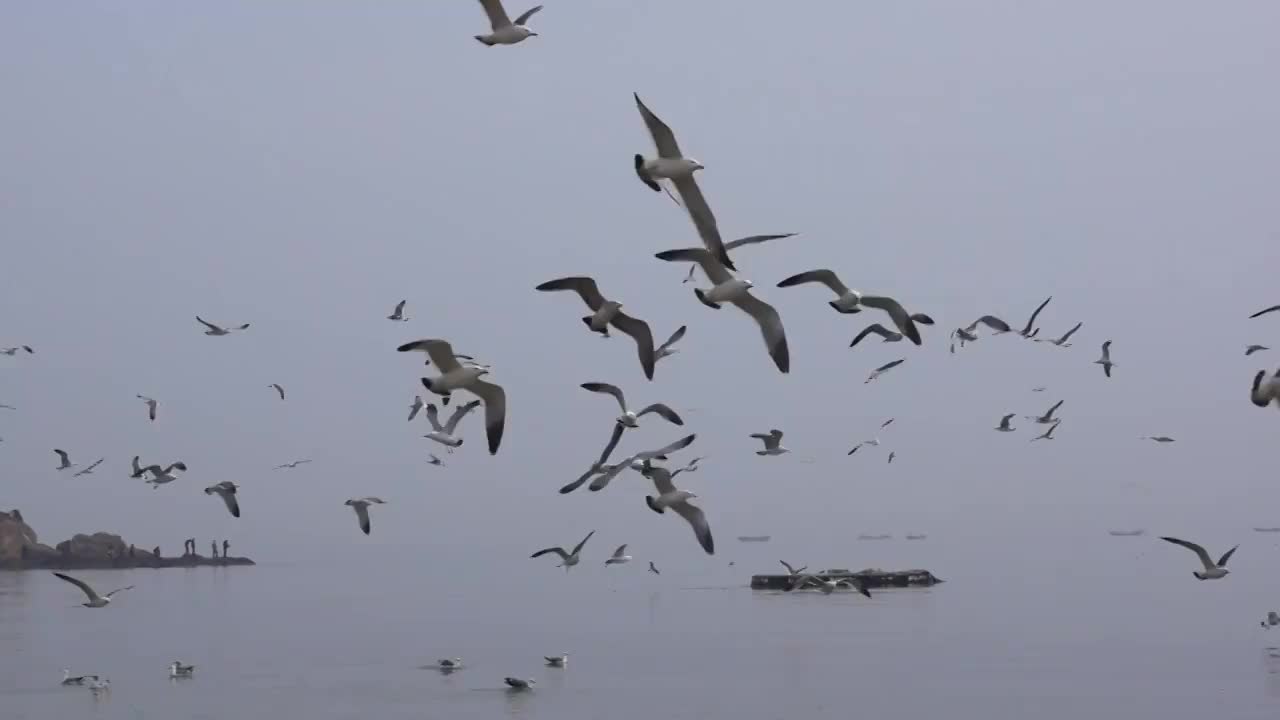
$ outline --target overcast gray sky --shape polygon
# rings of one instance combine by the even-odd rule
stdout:
[[[645,480],[627,476],[603,493],[555,494],[601,448],[617,410],[610,400],[576,388],[588,379],[619,383],[637,404],[664,400],[684,413],[705,467],[684,482],[699,494],[724,549],[736,534],[775,533],[796,547],[826,543],[833,531],[971,533],[990,527],[1146,525],[1200,534],[1211,547],[1251,524],[1277,524],[1274,462],[1250,452],[1275,441],[1276,417],[1246,402],[1252,372],[1280,363],[1280,350],[1243,358],[1245,343],[1280,345],[1280,318],[1243,319],[1280,298],[1274,266],[1280,254],[1276,3],[949,3],[550,2],[531,22],[541,35],[514,47],[485,48],[471,38],[487,26],[476,1],[6,3],[0,20],[0,346],[29,343],[39,354],[0,359],[0,400],[20,409],[0,416],[0,507],[20,507],[46,542],[101,529],[176,552],[184,536],[223,537],[258,559],[290,556],[301,542],[432,548],[460,538],[479,552],[512,557],[601,528],[601,544],[644,543],[701,563],[688,528],[658,522],[640,503]],[[707,165],[699,177],[725,237],[794,230],[800,237],[737,252],[738,267],[781,312],[791,342],[792,374],[777,373],[748,317],[704,308],[655,251],[698,244],[686,215],[635,180],[630,155],[652,152],[632,91],[674,128],[685,151]],[[442,337],[490,363],[510,397],[507,431],[499,456],[487,456],[478,415],[463,424],[469,444],[442,469],[426,467],[425,422],[404,422],[423,365],[393,348],[418,337]],[[576,297],[533,292],[539,281],[586,273],[662,337],[687,322],[683,348],[645,382],[628,339],[599,340],[583,328]],[[860,290],[890,294],[937,319],[922,348],[847,342],[878,313],[838,316],[821,288],[775,289],[782,277],[826,265]],[[1070,350],[996,337],[948,355],[945,332],[989,311],[1020,325],[1047,294],[1042,335],[1085,322]],[[1065,398],[1058,442],[1031,444],[1028,422],[1012,435],[990,432],[1002,413],[1035,414]],[[155,492],[126,476],[133,453],[149,461],[187,460],[191,473]],[[244,517],[236,522],[200,488],[227,478],[240,483]],[[650,418],[619,450],[657,446],[688,432]],[[54,473],[54,446],[107,464],[91,478]],[[383,495],[370,539],[358,535],[346,497]],[[758,459],[748,433],[783,428],[791,456]],[[194,315],[252,329],[224,339],[203,336]],[[1091,365],[1104,339],[1114,340],[1115,378]],[[870,368],[905,354],[908,363],[868,386]],[[845,457],[853,442],[879,433],[879,453]],[[159,421],[149,424],[136,392],[161,400]],[[398,300],[408,299],[409,324],[383,320]],[[290,473],[270,468],[300,456],[316,460]],[[1149,433],[1178,437],[1170,447],[1137,441]]]

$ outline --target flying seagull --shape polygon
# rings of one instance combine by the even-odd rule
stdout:
[[[133,589],[132,585],[125,587],[119,588],[100,596],[95,590],[86,583],[80,580],[58,572],[52,573],[57,577],[80,588],[88,598],[88,602],[82,604],[84,607],[99,608],[107,606],[111,601],[116,593],[128,590]]]
[[[801,573],[807,569],[807,565],[804,566],[797,569],[785,561],[781,560],[779,561],[787,570],[789,576],[795,576]]]
[[[177,478],[172,473],[173,470],[187,471],[187,466],[181,461],[177,461],[167,467],[162,469],[159,465],[153,464],[143,468],[144,472],[151,472],[153,477],[145,481],[153,485],[153,489],[157,489],[160,485],[175,481]]]
[[[759,326],[770,355],[781,372],[789,373],[789,352],[784,328],[778,312],[770,305],[753,296],[750,292],[753,285],[749,280],[734,278],[726,267],[704,248],[686,248],[660,252],[655,257],[667,261],[692,261],[698,263],[714,286],[707,290],[695,289],[695,294],[699,301],[711,308],[719,309],[722,302],[729,302],[753,317]]]
[[[412,421],[424,406],[423,400],[420,395],[415,395],[413,401],[409,407],[409,413],[407,421]]]
[[[999,424],[995,429],[1002,432],[1011,432],[1015,430],[1010,424],[1011,419],[1014,417],[1015,413],[1010,413],[1003,416],[1002,417]]]
[[[672,346],[683,338],[686,332],[687,326],[682,325],[663,343],[655,350],[655,361],[659,360],[676,353],[680,351],[673,349]]]
[[[1023,329],[1018,333],[1025,338],[1032,338],[1039,330],[1033,331],[1033,326],[1037,317],[1052,299],[1051,295],[1046,300],[1041,303],[1029,318],[1027,323]]]
[[[727,250],[732,250],[746,245],[757,244],[768,241],[779,239],[783,239],[795,236],[798,233],[787,233],[783,234],[769,234],[748,236],[730,241],[724,244]]]
[[[1166,436],[1146,436],[1140,439],[1148,439],[1160,444],[1173,442],[1176,440],[1174,438]]]
[[[607,565],[628,563],[633,559],[632,556],[625,554],[627,544],[623,544],[618,547],[613,554],[605,563]]]
[[[563,668],[567,665],[568,653],[563,653],[558,656],[544,656],[547,666],[552,667]]]
[[[660,571],[656,567],[653,561],[650,561],[648,571],[656,575],[661,575]]]
[[[616,464],[595,468],[576,481],[560,489],[561,494],[569,492],[581,485],[585,480],[595,473],[599,473],[587,488],[591,491],[597,491],[601,490],[624,469],[639,469],[645,462],[655,459],[665,459],[668,454],[675,452],[686,447],[694,441],[696,434],[691,434],[659,449],[638,452],[622,460]]]
[[[688,501],[699,496],[691,492],[677,489],[672,481],[672,474],[664,468],[647,464],[643,473],[653,481],[658,496],[646,496],[645,501],[649,508],[660,515],[669,508],[686,520],[692,528],[699,544],[709,556],[714,554],[714,543],[710,527],[702,510]]]
[[[1210,580],[1224,578],[1229,572],[1225,567],[1229,559],[1238,547],[1238,544],[1222,555],[1218,561],[1214,563],[1205,548],[1197,544],[1172,537],[1161,537],[1162,540],[1184,547],[1196,553],[1204,567],[1204,571],[1194,571],[1193,575],[1201,580]]]
[[[1272,401],[1276,401],[1278,407],[1280,407],[1280,368],[1272,377],[1264,379],[1266,371],[1260,371],[1256,374],[1252,385],[1250,398],[1253,404],[1259,407],[1267,407]]]
[[[887,464],[891,464],[896,456],[896,452],[895,451],[891,451],[888,456],[887,460]]]
[[[900,342],[905,336],[901,333],[889,330],[879,323],[873,323],[858,334],[851,342],[849,346],[851,348],[855,346],[869,335],[873,333],[881,337],[883,342]],[[934,321],[927,315],[918,313],[910,316],[914,322],[928,325],[932,325]]]
[[[560,291],[567,290],[576,292],[594,313],[581,319],[589,329],[608,337],[608,325],[612,326],[632,337],[637,344],[640,362],[646,377],[652,381],[656,356],[652,334],[648,324],[621,311],[621,303],[604,299],[594,279],[583,276],[575,276],[556,279],[542,283],[535,288],[540,291]]]
[[[896,367],[904,362],[906,358],[902,358],[886,363],[873,371],[864,382],[864,384],[869,383],[875,380],[884,373],[893,368]]]
[[[407,321],[411,319],[403,314],[404,308],[406,304],[407,300],[402,300],[396,305],[392,314],[386,318],[393,321]]]
[[[865,446],[879,446],[880,442],[878,438],[872,438],[874,439],[859,442],[846,454],[850,456],[856,453],[860,449]]]
[[[60,464],[56,469],[60,471],[76,466],[76,464],[70,462],[68,453],[59,449],[55,449],[52,451],[60,457]]]
[[[238,485],[230,481],[222,481],[204,489],[205,494],[210,495],[216,494],[221,497],[227,508],[233,517],[238,518],[241,516],[237,498],[237,493]]]
[[[1028,419],[1033,420],[1040,424],[1047,424],[1055,422],[1054,414],[1057,410],[1064,402],[1064,400],[1060,400],[1048,409],[1046,413],[1040,416],[1024,416]]]
[[[1062,421],[1058,420],[1052,423],[1044,433],[1032,439],[1032,441],[1041,440],[1053,440],[1052,434]]]
[[[1037,338],[1035,342],[1048,342],[1060,347],[1069,347],[1072,345],[1067,341],[1072,335],[1082,327],[1082,322],[1079,322],[1073,327],[1060,337],[1056,339],[1048,338]]]
[[[132,469],[131,478],[141,478],[147,470],[139,464],[140,456],[136,455],[132,458]]]
[[[92,473],[94,469],[102,463],[106,458],[100,458],[83,469],[75,473],[72,477],[78,477]]]
[[[426,416],[433,430],[424,436],[446,446],[449,452],[463,444],[464,439],[455,435],[456,429],[463,417],[480,405],[480,401],[476,400],[457,406],[448,421],[442,426],[439,421],[438,412],[434,404],[427,404]]]
[[[376,497],[365,497],[363,498],[355,498],[347,500],[344,504],[353,508],[357,516],[360,528],[368,536],[371,532],[371,527],[370,518],[368,510],[371,504],[385,504],[385,501]]]
[[[489,372],[488,368],[476,366],[464,366],[459,363],[449,342],[439,339],[425,339],[401,345],[398,350],[402,352],[415,351],[425,351],[442,374],[434,378],[422,378],[421,382],[426,389],[447,399],[453,390],[464,389],[474,394],[484,402],[487,437],[490,454],[496,454],[500,445],[505,424],[506,406],[506,394],[501,386],[479,379]]]
[[[1253,314],[1248,317],[1251,319],[1256,318],[1260,316],[1271,312],[1280,311],[1280,305],[1276,305],[1264,309]],[[28,347],[28,353],[30,350]]]
[[[1269,347],[1256,344],[1252,344],[1246,347],[1245,355],[1248,356],[1256,352],[1268,350],[1270,349]]]
[[[279,383],[274,383],[268,386],[276,390],[281,400],[285,400],[285,390]]]
[[[1261,626],[1265,629],[1278,625],[1280,625],[1280,614],[1275,611],[1269,611],[1266,618],[1261,622]]]
[[[295,469],[298,465],[313,462],[309,459],[301,459],[282,464],[275,467],[275,469]]]
[[[763,441],[764,449],[756,451],[756,454],[760,456],[773,455],[781,455],[791,451],[780,444],[783,436],[784,432],[776,428],[767,433],[752,433],[749,437]]]
[[[1098,364],[1102,365],[1106,377],[1110,378],[1113,364],[1110,358],[1110,348],[1112,341],[1108,340],[1102,344],[1102,354],[1099,360],[1094,361],[1094,364]]]
[[[479,0],[489,19],[492,32],[486,35],[475,35],[475,39],[487,46],[502,45],[514,45],[531,36],[539,35],[525,26],[530,17],[542,9],[542,5],[535,6],[518,17],[513,23],[509,18],[500,0]]]
[[[983,315],[962,330],[972,335],[976,330],[979,325],[984,325],[994,331],[994,334],[1001,334],[1013,331],[1011,326],[1003,320],[993,315]],[[978,338],[975,336],[964,338],[972,342]]]
[[[726,269],[736,270],[722,241],[715,217],[693,175],[695,171],[705,169],[696,159],[684,157],[671,129],[647,108],[637,94],[633,93],[637,107],[655,144],[657,157],[649,159],[640,154],[634,154],[635,172],[642,182],[654,191],[662,191],[657,179],[665,178],[671,180],[694,224],[706,250]],[[708,272],[704,264],[703,271]]]
[[[628,410],[623,392],[617,387],[611,384],[599,382],[590,382],[581,384],[582,388],[592,392],[607,394],[613,396],[622,410],[622,414],[616,418],[611,437],[600,457],[593,466],[593,471],[603,466],[620,440],[626,429],[638,427],[638,419],[646,414],[653,413],[676,425],[684,425],[683,421],[677,413],[664,403],[654,403],[647,406],[638,413]]]
[[[540,550],[531,555],[530,558],[537,558],[544,555],[553,553],[559,556],[562,560],[561,564],[557,567],[565,567],[566,571],[573,566],[579,563],[580,559],[580,552],[589,539],[594,535],[595,530],[592,530],[576,545],[571,553],[567,552],[562,547],[552,547]]]
[[[143,400],[144,403],[148,408],[149,421],[155,421],[157,412],[158,402],[154,399],[138,394],[136,398]]]
[[[33,354],[33,349],[29,346],[24,345],[20,346],[0,349],[0,353],[11,357],[15,355],[19,349],[24,350],[29,354]]]
[[[16,407],[6,404],[0,404],[0,409],[5,409],[14,410],[18,409]]]
[[[196,316],[197,321],[209,328],[203,333],[209,336],[223,336],[228,335],[233,331],[241,331],[250,327],[250,323],[246,323],[226,329],[217,325],[208,322]]]
[[[837,299],[828,303],[833,308],[839,312],[848,314],[862,311],[860,306],[884,310],[890,317],[899,331],[916,345],[921,345],[922,340],[913,318],[898,301],[890,297],[865,295],[848,287],[830,269],[816,269],[791,276],[778,283],[777,287],[790,287],[806,283],[818,282],[825,285],[837,295]]]

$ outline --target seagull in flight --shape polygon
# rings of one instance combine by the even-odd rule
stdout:
[[[659,449],[638,452],[612,465],[594,464],[590,470],[577,480],[561,488],[559,493],[564,494],[572,491],[594,475],[596,476],[588,487],[590,491],[598,491],[603,489],[624,469],[642,470],[645,462],[655,459],[665,459],[668,455],[686,447],[694,441],[696,434],[691,434]]]
[[[1272,312],[1280,311],[1280,305],[1276,305],[1264,309],[1253,314],[1249,316],[1250,320]],[[29,353],[31,351],[27,348]]]
[[[155,399],[137,394],[136,398],[143,400],[144,403],[148,408],[149,421],[155,421],[156,417],[158,403]]]
[[[862,306],[885,311],[893,321],[899,332],[917,346],[922,344],[921,336],[913,318],[898,301],[890,297],[865,295],[846,286],[833,271],[826,269],[817,269],[797,274],[780,281],[777,286],[781,288],[816,282],[825,285],[837,295],[837,299],[828,303],[834,309],[844,314],[860,312]]]
[[[627,544],[622,544],[617,548],[613,554],[605,563],[607,565],[628,563],[633,559],[632,556],[625,554]]]
[[[594,534],[595,530],[591,530],[573,549],[572,553],[566,552],[562,547],[552,547],[540,550],[532,554],[529,558],[536,558],[548,554],[557,554],[563,561],[556,567],[564,567],[566,571],[573,566],[578,564],[580,560],[580,552],[588,541]]]
[[[175,659],[170,666],[170,677],[174,679],[190,678],[193,676],[195,665],[185,665]]]
[[[243,331],[251,326],[247,323],[227,329],[208,322],[196,315],[197,321],[208,328],[204,333],[209,336],[223,336],[228,335],[234,331]]]
[[[1238,547],[1238,544],[1229,550],[1215,563],[1211,558],[1205,548],[1197,544],[1176,538],[1161,536],[1162,540],[1184,547],[1196,553],[1204,567],[1204,571],[1194,571],[1193,575],[1201,580],[1221,579],[1230,573],[1225,567],[1228,561]]]
[[[274,383],[268,386],[276,390],[282,402],[285,398],[285,392],[283,387],[280,384]]]
[[[784,454],[791,451],[780,444],[783,436],[783,431],[776,429],[771,429],[769,433],[752,433],[749,437],[763,441],[764,449],[756,451],[756,454],[760,456],[774,456]]]
[[[157,489],[160,485],[175,481],[177,477],[171,473],[176,469],[183,472],[187,472],[187,466],[181,461],[177,461],[162,469],[157,463],[143,468],[144,472],[148,472],[152,473],[153,477],[145,481],[146,482],[153,485],[153,489]]]
[[[100,458],[83,469],[73,474],[73,477],[78,477],[92,473],[94,469],[104,462],[105,458]]]
[[[1048,409],[1046,413],[1040,416],[1024,416],[1028,419],[1033,420],[1040,424],[1047,424],[1055,422],[1054,414],[1057,410],[1064,402],[1064,400],[1060,400]]]
[[[1110,348],[1112,341],[1108,340],[1102,344],[1102,354],[1099,360],[1094,361],[1094,364],[1098,364],[1102,365],[1106,377],[1111,378],[1111,370],[1114,365],[1110,358]]]
[[[365,497],[363,498],[355,498],[347,500],[344,504],[353,508],[357,516],[360,529],[368,536],[371,532],[371,524],[368,509],[371,504],[385,504],[385,501],[376,497]]]
[[[686,332],[687,326],[682,325],[663,343],[655,350],[655,361],[660,360],[680,351],[671,347],[683,338]]]
[[[807,569],[807,565],[801,567],[797,569],[785,561],[781,560],[779,562],[786,568],[788,575],[793,577],[802,573]]]
[[[393,321],[408,321],[410,318],[404,315],[403,313],[407,300],[402,300],[396,305],[392,314],[386,318]]]
[[[78,465],[70,462],[68,453],[59,449],[55,449],[52,451],[60,457],[60,464],[56,469],[60,471],[68,469]]]
[[[660,571],[656,567],[653,561],[649,561],[649,566],[648,571],[656,575],[661,575]]]
[[[901,333],[889,330],[879,323],[873,323],[858,334],[851,342],[849,346],[851,348],[855,346],[869,335],[873,333],[881,337],[883,342],[900,342],[905,336]],[[918,313],[910,316],[914,322],[929,325],[934,324],[931,317],[922,313]]]
[[[0,349],[0,353],[11,357],[15,355],[19,349],[24,350],[29,354],[33,354],[34,352],[30,346],[24,345],[20,346]]]
[[[233,517],[238,518],[241,516],[237,498],[237,490],[239,486],[230,481],[222,481],[204,489],[205,494],[210,495],[217,494],[222,500]]]
[[[1037,329],[1033,331],[1033,326],[1039,314],[1052,299],[1052,296],[1048,296],[1037,308],[1032,314],[1024,328],[1018,334],[1025,338],[1032,339],[1039,330]]]
[[[1035,342],[1048,342],[1060,347],[1069,347],[1072,345],[1067,341],[1073,334],[1081,328],[1083,323],[1079,322],[1062,336],[1056,339],[1048,338],[1036,338]]]
[[[1052,434],[1062,421],[1058,420],[1052,423],[1044,433],[1032,439],[1033,442],[1037,440],[1053,440]]]
[[[1266,346],[1256,344],[1252,344],[1246,347],[1245,355],[1249,356],[1256,352],[1263,351],[1271,349]]]
[[[680,426],[684,425],[682,418],[669,406],[663,403],[653,403],[636,412],[629,410],[622,390],[615,385],[601,382],[588,382],[581,385],[584,390],[610,395],[617,401],[622,412],[616,419],[612,435],[609,442],[597,463],[602,466],[616,446],[625,430],[639,426],[639,418],[651,413],[659,416],[671,423]]]
[[[479,379],[489,373],[489,368],[471,365],[465,366],[459,363],[450,343],[441,339],[426,339],[403,344],[397,350],[401,352],[416,351],[426,352],[442,374],[434,378],[422,378],[421,382],[428,391],[444,396],[446,402],[453,390],[464,389],[479,397],[484,402],[487,437],[490,455],[496,454],[501,442],[505,424],[506,406],[506,392],[501,386]]]
[[[424,406],[423,400],[420,395],[415,395],[413,401],[409,407],[409,413],[407,421],[412,421]]]
[[[431,439],[446,446],[448,452],[451,453],[463,444],[464,439],[455,435],[456,429],[463,417],[481,405],[481,401],[475,400],[456,407],[450,419],[442,426],[439,421],[438,410],[434,404],[427,404],[426,417],[434,430],[423,437]]]
[[[313,462],[309,459],[301,459],[279,465],[275,467],[276,470],[281,469],[295,469],[298,465]]]
[[[1261,370],[1256,374],[1252,385],[1250,397],[1252,403],[1259,407],[1265,408],[1274,400],[1280,408],[1280,368],[1272,377],[1264,379],[1267,371]]]
[[[1002,416],[999,425],[994,429],[1002,432],[1011,432],[1016,430],[1010,424],[1011,419],[1015,416],[1015,413],[1010,413]]]
[[[492,32],[486,35],[479,35],[473,36],[476,40],[489,47],[496,45],[514,45],[532,36],[538,36],[538,33],[531,31],[526,25],[529,18],[542,9],[542,5],[535,6],[517,17],[514,23],[510,20],[500,0],[479,0],[489,19]]]
[[[887,371],[896,367],[904,362],[906,358],[901,358],[896,360],[886,363],[872,371],[864,382],[864,384],[869,383],[875,380]]]
[[[686,490],[677,489],[672,480],[672,473],[664,468],[646,462],[642,473],[653,481],[657,496],[645,496],[645,502],[650,509],[659,514],[664,514],[666,509],[671,509],[690,524],[699,544],[708,555],[714,555],[714,543],[711,531],[703,510],[691,504],[688,500],[698,498],[696,494]]]
[[[851,456],[864,446],[879,446],[880,442],[878,438],[873,438],[870,440],[861,441],[850,450],[847,455]]]
[[[53,574],[57,577],[80,588],[88,598],[88,602],[82,604],[84,607],[99,608],[106,606],[112,601],[114,594],[128,590],[133,589],[132,585],[116,589],[103,595],[99,595],[95,590],[86,583],[78,579],[62,573],[54,572]]]
[[[754,285],[748,280],[736,278],[730,273],[729,269],[704,248],[686,248],[658,252],[656,257],[665,261],[692,261],[698,263],[714,286],[707,290],[695,288],[694,292],[699,301],[713,309],[720,309],[722,303],[731,303],[752,317],[759,326],[768,351],[776,366],[782,373],[788,373],[790,364],[788,347],[783,324],[775,308],[750,294]]]
[[[1148,439],[1161,444],[1174,442],[1176,440],[1174,438],[1166,436],[1146,436],[1140,439]]]
[[[647,378],[652,381],[656,356],[651,330],[648,324],[621,311],[622,303],[605,299],[599,290],[595,280],[585,276],[573,276],[548,281],[536,286],[536,290],[546,292],[566,290],[576,292],[592,311],[591,315],[582,318],[583,323],[591,330],[609,338],[608,329],[610,325],[630,336],[636,342],[641,366]]]

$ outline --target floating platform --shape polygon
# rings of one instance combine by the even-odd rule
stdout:
[[[1130,537],[1141,536],[1145,534],[1145,530],[1141,529],[1134,530],[1112,530],[1108,531],[1111,536],[1120,537]]]
[[[1265,533],[1269,533],[1280,532],[1280,527],[1256,527],[1252,529],[1256,532]]]
[[[811,574],[824,580],[854,577],[858,579],[861,585],[869,590],[897,587],[928,587],[945,582],[927,570],[917,569],[898,571],[887,571],[879,569],[865,569],[854,573],[846,569],[834,568],[817,572]],[[776,575],[753,575],[751,581],[751,590],[786,590],[792,582],[790,575],[778,574]]]
[[[737,539],[741,542],[766,542],[770,541],[771,537],[770,535],[757,535],[753,536],[738,536]]]

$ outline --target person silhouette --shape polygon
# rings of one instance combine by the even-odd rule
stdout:
[[[229,541],[224,539],[222,546],[222,556],[224,559],[228,557]]]
[[[218,558],[218,551],[216,539],[215,541],[211,541],[212,554],[212,558]]]

